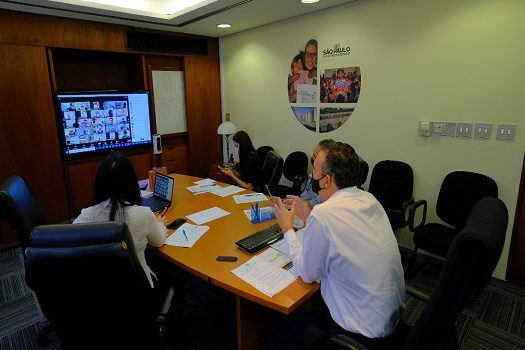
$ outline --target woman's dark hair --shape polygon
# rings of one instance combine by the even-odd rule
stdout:
[[[140,205],[141,201],[140,192],[137,177],[131,163],[124,154],[118,151],[112,151],[100,164],[96,175],[95,184],[94,203],[98,204],[110,198],[111,208],[109,220],[114,221],[116,211],[120,203],[121,206],[136,205]]]
[[[246,132],[241,130],[236,132],[233,137],[233,141],[239,144],[239,161],[242,163],[251,153],[255,151],[255,149],[249,136]]]

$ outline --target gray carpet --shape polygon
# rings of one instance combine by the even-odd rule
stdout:
[[[456,324],[460,342],[460,349],[474,350],[525,349],[525,289],[497,279],[492,279],[472,305],[464,309]],[[228,350],[236,348],[235,303],[230,294],[188,274],[181,273],[187,292],[186,308],[176,319],[171,326],[170,332],[173,349],[221,349]],[[23,276],[23,263],[20,249],[0,252],[0,349],[61,349],[55,334],[51,333],[48,345],[40,347],[36,339],[46,321],[31,290],[26,286]],[[439,276],[439,265],[431,263],[419,272],[414,278],[407,282],[408,287],[430,293]],[[415,324],[424,306],[424,302],[408,295],[404,298],[406,302],[405,321],[410,324]]]

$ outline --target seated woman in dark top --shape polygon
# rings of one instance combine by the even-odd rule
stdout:
[[[233,168],[226,168],[220,169],[223,173],[231,178],[235,183],[244,188],[252,190],[259,185],[259,176],[261,169],[261,162],[249,136],[245,131],[237,131],[233,137],[233,143],[239,152],[239,163]]]

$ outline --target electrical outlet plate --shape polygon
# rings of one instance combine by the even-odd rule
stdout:
[[[456,137],[461,137],[468,138],[472,137],[472,128],[473,124],[471,123],[457,123],[456,128]]]
[[[497,134],[496,136],[498,140],[514,140],[516,128],[516,125],[510,124],[499,124],[497,128]]]
[[[444,135],[444,132],[446,128],[446,123],[444,122],[432,122],[432,130],[431,134],[434,135]]]
[[[477,138],[482,138],[489,139],[491,138],[492,130],[492,124],[484,123],[477,123],[474,128],[474,137]]]
[[[444,131],[443,136],[450,136],[454,137],[456,133],[456,123],[454,123],[446,122]]]
[[[431,122],[427,121],[420,121],[419,124],[419,135],[423,137],[427,137],[431,136]]]

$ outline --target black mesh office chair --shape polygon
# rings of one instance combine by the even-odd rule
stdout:
[[[484,197],[489,196],[498,197],[498,187],[494,180],[487,176],[473,172],[461,171],[455,171],[448,174],[444,179],[441,186],[436,205],[436,213],[438,217],[451,227],[438,223],[426,223],[427,204],[426,200],[419,200],[412,204],[409,209],[409,229],[414,233],[413,240],[415,246],[407,272],[409,276],[416,256],[418,248],[440,256],[445,257],[453,239],[462,229],[471,210],[478,200]],[[417,226],[414,224],[416,213],[419,207],[422,207],[423,212],[421,221]]]
[[[268,194],[267,186],[269,191],[273,194],[282,174],[283,165],[284,161],[278,154],[273,151],[269,151],[261,169],[259,187],[254,190]]]
[[[257,152],[261,163],[264,164],[266,157],[269,151],[274,151],[274,150],[272,146],[261,146],[255,151]]]
[[[379,201],[385,210],[389,218],[393,230],[401,228],[408,224],[406,216],[410,204],[413,203],[413,172],[411,167],[406,163],[400,161],[390,160],[384,160],[377,163],[372,170],[368,191]]]
[[[166,325],[166,319],[173,294],[173,288],[167,292],[163,305],[154,294],[159,292],[152,289],[137,257],[132,239],[126,224],[115,222],[104,223],[45,225],[34,228],[27,250],[26,265],[26,280],[29,287],[34,290],[43,312],[58,335],[62,349],[135,349],[156,348],[164,345],[164,333]]]
[[[396,328],[393,335],[388,339],[391,345],[388,349],[418,350],[422,349],[429,350],[451,350],[458,349],[458,341],[455,324],[465,304],[473,293],[486,285],[501,255],[503,247],[508,220],[508,213],[505,204],[499,199],[492,197],[486,197],[477,202],[471,212],[462,231],[454,239],[447,254],[444,266],[436,287],[430,299],[423,310],[415,325],[411,327],[401,321]],[[367,348],[346,335],[338,334],[322,344],[321,349],[353,349],[362,350]]]
[[[283,197],[287,195],[300,195],[302,192],[308,178],[307,170],[308,166],[308,156],[303,151],[294,151],[287,156],[283,166],[283,174],[286,179],[292,182],[292,186],[278,185],[276,187],[275,193],[271,193],[276,196]]]
[[[23,250],[27,247],[28,242],[31,232],[35,226],[40,225],[45,223],[40,209],[24,181],[20,176],[11,176],[0,185],[0,209],[3,213],[3,215],[9,222],[11,226],[16,233],[21,246]]]

